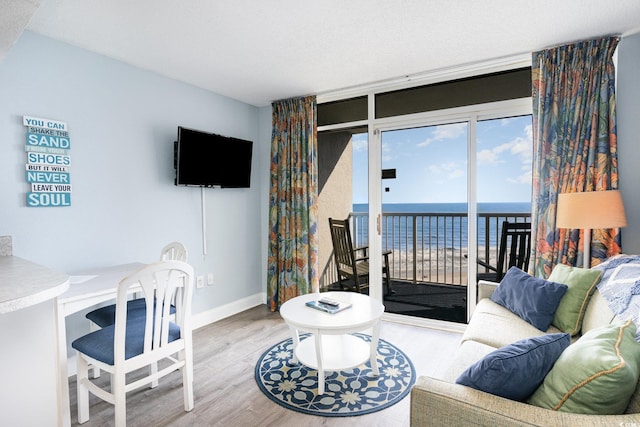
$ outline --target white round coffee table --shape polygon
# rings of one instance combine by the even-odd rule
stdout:
[[[306,366],[318,370],[318,394],[324,394],[325,371],[338,371],[355,367],[369,359],[375,376],[379,374],[376,358],[380,329],[380,319],[385,310],[383,304],[367,295],[351,292],[326,292],[303,295],[287,301],[280,307],[280,313],[291,330],[294,346],[293,362],[298,361]],[[328,297],[344,303],[352,303],[351,307],[337,313],[332,314],[306,306],[307,301],[317,300],[323,297]],[[350,334],[372,328],[372,338],[370,343]],[[309,332],[313,334],[314,339],[308,338],[300,341],[299,332]]]

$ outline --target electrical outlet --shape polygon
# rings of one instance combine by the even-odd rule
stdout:
[[[207,282],[208,285],[213,285],[214,283],[214,277],[213,273],[208,273]]]
[[[197,277],[197,288],[202,288],[204,285],[204,276],[200,275],[198,276]]]

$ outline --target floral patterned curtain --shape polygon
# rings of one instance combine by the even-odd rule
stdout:
[[[595,191],[617,189],[618,185],[615,96],[615,71],[612,58],[619,40],[614,36],[577,43],[533,53],[532,68],[533,92],[533,139],[534,149],[533,172],[532,223],[533,242],[532,255],[532,269],[534,275],[546,278],[557,263],[576,265],[582,256],[583,230],[556,229],[555,224],[557,197],[558,193]],[[606,258],[621,252],[619,230],[593,230],[591,245],[591,265],[596,265]]]
[[[269,201],[269,238],[267,291],[270,310],[275,312],[286,300],[318,289],[317,228],[317,194],[318,190],[317,173],[317,105],[315,96],[273,102],[272,108],[271,183]]]

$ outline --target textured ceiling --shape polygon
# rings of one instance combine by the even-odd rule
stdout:
[[[563,43],[610,34],[628,35],[640,31],[640,0],[619,0],[607,2],[600,0],[540,0],[536,2],[517,0],[324,0],[320,1],[294,0],[42,0],[26,29],[256,106],[263,106],[274,100],[301,95],[321,93],[441,69],[522,54]],[[22,1],[27,11],[38,1]],[[2,28],[0,41],[10,38]]]

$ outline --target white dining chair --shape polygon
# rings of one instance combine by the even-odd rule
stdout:
[[[94,331],[107,326],[114,324],[116,307],[114,303],[106,306],[95,309],[87,313],[85,316],[90,322],[90,331]],[[176,241],[168,244],[162,248],[160,255],[160,260],[175,260],[187,262],[188,258],[188,253],[186,247],[181,243]],[[145,300],[138,298],[130,299],[127,306],[128,316],[129,319],[140,317],[145,315]],[[95,368],[93,374],[93,378],[97,378],[101,375],[99,369]],[[172,306],[171,310],[172,314],[175,313],[175,307]],[[151,387],[157,386],[157,382],[152,382]]]
[[[126,426],[126,393],[151,383],[177,370],[181,370],[183,375],[184,409],[188,412],[194,408],[193,385],[193,364],[191,318],[191,304],[193,288],[193,267],[184,262],[170,260],[148,265],[120,281],[117,293],[115,323],[76,339],[71,346],[77,350],[77,373],[78,423],[89,421],[89,392],[115,406],[115,426]],[[128,294],[131,288],[139,284],[145,306],[145,316],[129,318],[127,307]],[[111,388],[108,392],[90,380],[88,374],[90,365],[111,373]],[[126,382],[126,373],[157,365],[159,361],[166,361],[160,370],[147,369],[147,375],[130,383]],[[173,301],[176,307],[176,314],[172,316],[169,311]]]
[[[91,331],[107,326],[112,325],[115,321],[115,304],[111,304],[106,306],[98,308],[87,313],[85,316],[90,322]],[[160,261],[169,260],[176,260],[186,262],[188,261],[188,253],[186,248],[181,242],[171,242],[161,249]],[[127,309],[129,318],[144,315],[144,301],[136,298],[129,301]]]

